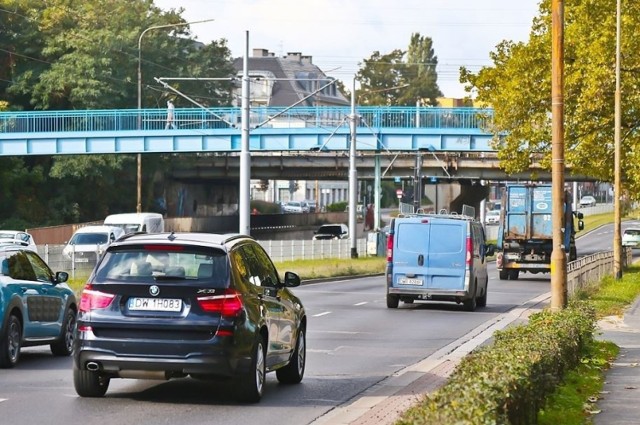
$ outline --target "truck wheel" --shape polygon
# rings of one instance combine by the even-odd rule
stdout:
[[[519,276],[519,270],[510,270],[509,275],[509,279],[512,280],[518,280]]]
[[[502,280],[507,280],[508,278],[508,270],[500,270],[499,273],[499,279]]]
[[[399,296],[395,295],[387,294],[386,299],[387,307],[390,308],[394,308],[392,309],[398,308],[399,302]]]

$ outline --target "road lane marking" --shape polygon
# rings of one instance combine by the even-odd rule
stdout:
[[[367,304],[369,302],[362,302],[354,304],[354,306],[359,306]]]
[[[330,314],[332,312],[328,311],[326,312],[321,313],[314,315],[312,316],[314,317],[319,317]]]

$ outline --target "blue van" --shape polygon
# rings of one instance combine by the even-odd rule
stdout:
[[[493,256],[495,247],[490,244],[486,244],[483,226],[471,216],[452,214],[413,214],[393,219],[387,241],[387,292],[386,299],[388,308],[397,308],[400,301],[411,304],[415,301],[449,301],[463,304],[466,311],[474,311],[477,306],[486,307],[488,287],[487,256]]]

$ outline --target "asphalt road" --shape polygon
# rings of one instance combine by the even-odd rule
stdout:
[[[70,358],[54,358],[46,347],[26,348],[16,369],[0,370],[0,423],[25,425],[36,424],[58,425],[81,422],[85,425],[111,423],[136,425],[174,423],[183,425],[212,423],[221,424],[255,423],[308,424],[342,405],[353,402],[365,391],[394,373],[420,361],[481,325],[548,291],[549,275],[523,275],[518,281],[499,281],[492,263],[490,273],[488,305],[473,312],[464,312],[462,306],[446,303],[428,303],[400,304],[399,310],[386,309],[384,277],[380,276],[305,285],[295,290],[304,302],[308,315],[308,358],[305,378],[299,386],[280,386],[273,375],[268,375],[265,395],[261,403],[254,405],[239,404],[230,395],[230,387],[224,382],[203,382],[187,378],[173,381],[113,380],[105,399],[84,399],[77,396],[73,388]]]

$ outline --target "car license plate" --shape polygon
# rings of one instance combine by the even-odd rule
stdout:
[[[140,298],[136,297],[134,298],[130,298],[128,302],[128,308],[132,311],[152,311],[175,312],[181,311],[182,307],[182,300],[178,299],[156,298]]]
[[[421,286],[423,285],[423,281],[422,279],[414,278],[409,278],[403,277],[405,278],[399,278],[398,283],[398,284],[403,285],[412,285]]]

